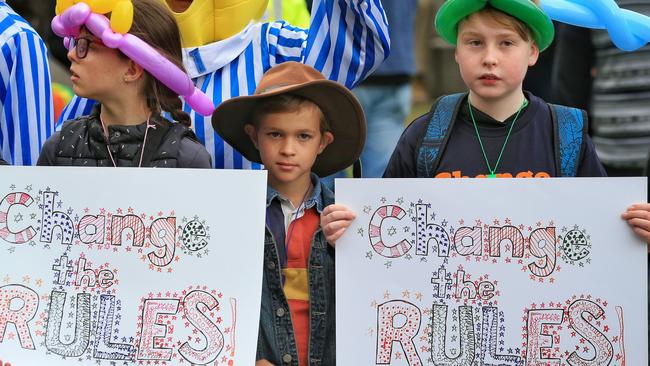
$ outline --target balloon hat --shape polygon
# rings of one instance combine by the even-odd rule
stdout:
[[[547,14],[530,0],[448,0],[443,5],[438,12],[435,19],[435,26],[438,33],[442,38],[453,45],[457,45],[458,24],[468,16],[484,8],[488,5],[510,15],[526,24],[531,31],[534,40],[541,52],[551,44],[554,37],[554,28],[551,20]]]
[[[625,9],[621,9],[614,0],[542,0],[542,9],[554,20],[582,27],[607,30],[614,44],[620,49],[627,51],[631,51],[641,48],[650,41],[650,17]]]
[[[177,94],[183,97],[187,104],[198,113],[204,116],[210,116],[214,110],[213,101],[197,88],[187,74],[148,44],[137,37],[128,33],[116,32],[106,16],[96,13],[88,4],[75,0],[77,4],[67,7],[57,5],[57,10],[63,11],[52,20],[52,30],[59,36],[65,38],[65,46],[69,46],[69,37],[78,36],[81,26],[85,26],[91,33],[100,39],[107,47],[119,49],[125,55],[142,67],[155,78]],[[102,2],[103,1],[96,0],[90,4]],[[115,10],[112,14],[112,18],[116,18]],[[126,32],[130,28],[130,21]],[[70,2],[73,0],[63,1]]]

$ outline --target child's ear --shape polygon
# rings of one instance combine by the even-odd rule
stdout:
[[[144,69],[139,65],[133,61],[132,60],[128,60],[128,67],[124,75],[123,76],[123,81],[126,83],[140,80],[143,77],[144,73]]]
[[[531,67],[535,65],[538,59],[539,55],[539,49],[536,43],[534,42],[530,42],[531,44],[531,52],[529,56],[529,59],[528,66]]]
[[[257,136],[255,127],[251,124],[245,124],[244,129],[245,132],[249,137],[254,145],[256,149],[258,149]]]
[[[318,154],[322,153],[326,147],[334,141],[334,137],[332,133],[328,131],[324,133],[323,132],[321,139]]]

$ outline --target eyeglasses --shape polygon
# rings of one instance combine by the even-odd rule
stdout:
[[[86,57],[91,43],[95,43],[102,44],[98,39],[86,36],[80,36],[76,38],[69,37],[69,43],[68,50],[75,48],[76,56],[78,59],[82,59]]]

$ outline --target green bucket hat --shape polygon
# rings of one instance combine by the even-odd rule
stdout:
[[[551,44],[554,37],[554,28],[550,17],[540,8],[530,0],[447,0],[440,9],[437,14],[435,20],[435,26],[438,33],[442,38],[453,45],[457,45],[458,24],[469,15],[479,11],[488,5],[505,13],[512,16],[526,24],[532,32],[532,36],[541,52]]]

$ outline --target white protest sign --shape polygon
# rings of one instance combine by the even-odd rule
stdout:
[[[647,365],[647,293],[646,248],[620,216],[631,203],[646,202],[646,178],[576,178],[572,179],[466,179],[460,180],[428,179],[342,180],[336,181],[336,202],[350,207],[358,216],[336,245],[337,365],[434,365],[455,366],[494,365],[506,366],[617,365]]]
[[[252,365],[255,361],[261,291],[266,183],[266,172],[216,170],[36,167],[2,167],[0,171],[0,359],[15,365],[126,365],[149,364]]]

